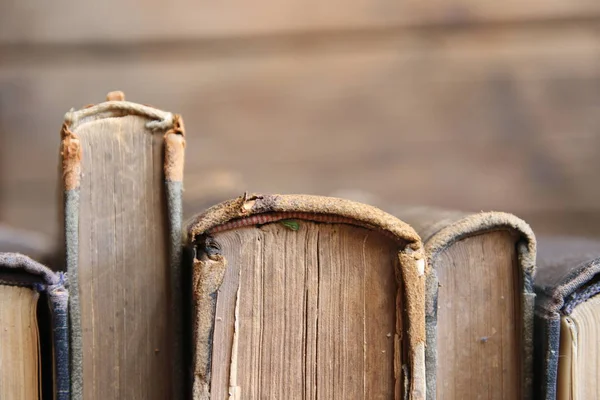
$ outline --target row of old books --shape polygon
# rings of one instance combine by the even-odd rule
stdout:
[[[181,116],[124,100],[122,93],[113,91],[105,102],[67,113],[61,132],[62,175],[64,204],[65,269],[56,272],[19,253],[0,253],[0,399],[8,399],[282,399],[591,399],[599,397],[600,246],[591,241],[535,238],[528,224],[513,215],[499,212],[463,213],[413,208],[397,210],[393,216],[371,206],[341,199],[303,195],[245,195],[215,206],[182,224],[182,203],[185,133]],[[26,250],[32,237],[1,231],[2,250]]]

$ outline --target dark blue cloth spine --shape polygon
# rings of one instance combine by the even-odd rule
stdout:
[[[54,378],[55,400],[70,400],[70,374],[69,367],[70,363],[69,352],[68,301],[68,292],[62,284],[63,279],[61,279],[61,284],[48,286],[47,292],[52,316],[52,327],[54,351]]]
[[[549,400],[556,399],[557,381],[560,339],[560,316],[540,315],[536,313],[535,318],[535,344],[534,348],[535,352],[534,358],[536,361],[534,369],[534,378],[535,398],[541,400]]]

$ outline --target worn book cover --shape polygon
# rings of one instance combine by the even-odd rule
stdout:
[[[425,395],[424,357],[425,345],[425,326],[424,313],[425,265],[420,239],[412,228],[398,219],[371,206],[335,198],[301,195],[245,195],[239,198],[220,204],[193,218],[186,228],[186,242],[190,255],[188,266],[192,282],[193,357],[191,361],[193,378],[193,399],[200,400],[212,398],[345,399],[365,398],[423,399]]]
[[[535,358],[536,372],[536,382],[535,387],[537,398],[566,400],[577,399],[595,399],[600,397],[600,387],[598,380],[600,367],[600,242],[590,239],[567,237],[543,237],[539,239],[538,271],[535,281],[535,289],[537,294],[535,318],[536,350]]]
[[[126,101],[122,92],[111,92],[105,102],[67,113],[61,132],[61,146],[67,269],[69,278],[70,304],[72,399],[176,399],[182,396],[181,300],[180,258],[181,254],[181,200],[185,141],[183,123],[179,115],[148,106]]]
[[[534,295],[531,287],[535,266],[536,244],[533,232],[525,222],[511,214],[495,212],[470,214],[427,208],[407,208],[394,213],[413,226],[422,238],[428,265],[426,299],[427,346],[426,351],[427,399],[470,399],[483,398],[530,399],[532,386],[533,322]]]
[[[68,293],[64,286],[64,274],[56,273],[28,257],[17,253],[0,253],[0,341],[0,399],[38,400],[44,398],[53,398],[59,400],[70,400],[68,328]]]

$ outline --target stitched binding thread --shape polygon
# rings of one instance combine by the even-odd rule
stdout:
[[[396,236],[385,230],[363,224],[351,218],[336,215],[299,212],[278,212],[274,213],[258,214],[246,217],[235,219],[221,225],[215,226],[208,231],[208,234],[213,234],[239,228],[270,223],[290,219],[297,219],[323,223],[358,225],[378,232],[395,241],[399,240]]]
[[[54,284],[48,284],[46,289],[50,292],[54,291],[58,289],[62,289],[68,286],[68,282],[66,273],[62,272],[57,272],[58,278],[58,282]]]
[[[121,111],[146,116],[153,120],[147,123],[146,127],[151,130],[167,130],[173,126],[175,117],[174,114],[147,106],[135,103],[124,101],[107,101],[96,105],[76,111],[72,109],[65,114],[65,122],[70,126],[79,122],[80,120],[98,115],[104,113],[114,111]]]

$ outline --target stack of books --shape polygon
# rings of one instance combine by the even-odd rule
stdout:
[[[246,194],[200,212],[184,224],[182,218],[185,129],[180,115],[126,101],[122,92],[110,92],[105,102],[67,113],[61,132],[65,264],[62,272],[54,271],[20,253],[0,252],[0,399],[29,399],[247,399],[591,399],[600,397],[600,341],[600,243],[566,238],[536,238],[526,221],[504,212],[466,213],[426,208],[405,208],[391,215],[372,206],[338,198],[303,195]],[[14,249],[41,260],[42,255],[24,234],[16,248],[9,243],[10,234],[4,234],[2,251]]]

